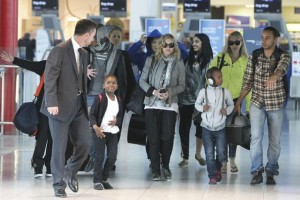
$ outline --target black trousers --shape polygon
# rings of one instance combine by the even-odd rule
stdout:
[[[94,174],[93,182],[95,183],[99,183],[107,180],[109,176],[109,173],[111,169],[115,163],[117,157],[118,141],[118,136],[117,134],[105,133],[106,137],[104,138],[98,138],[94,130],[92,131],[93,137],[93,144],[94,142],[96,157],[95,155]],[[105,155],[105,146],[106,148],[107,156],[105,162],[104,161]],[[103,167],[103,161],[104,165]]]
[[[160,153],[161,155],[162,163],[164,168],[169,169],[170,158],[172,153],[173,147],[175,130],[176,118],[177,114],[175,111],[171,111],[155,109],[145,109],[146,130],[149,143],[150,158],[153,172],[160,173]]]
[[[51,170],[50,164],[52,151],[52,140],[51,133],[49,128],[48,117],[41,113],[39,113],[39,117],[38,132],[36,138],[36,142],[34,151],[32,159],[32,166],[35,168],[42,170],[42,169],[45,164],[47,171]]]
[[[179,107],[180,120],[179,127],[179,132],[181,144],[181,150],[182,148],[181,155],[184,159],[189,159],[189,146],[190,132],[192,120],[192,116],[194,109],[194,105],[183,105]],[[202,128],[200,127],[200,123],[193,122],[196,127],[196,132],[195,136],[199,138],[202,138]]]

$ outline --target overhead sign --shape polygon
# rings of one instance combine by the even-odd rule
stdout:
[[[225,43],[225,21],[223,20],[206,19],[202,19],[200,20],[199,31],[201,33],[205,33],[210,39],[211,46],[213,51],[213,55],[215,56],[220,52],[222,51]]]
[[[171,32],[170,28],[170,20],[168,19],[149,18],[145,20],[145,29],[146,35],[149,35],[153,30],[157,29],[160,33],[164,34],[169,33]]]

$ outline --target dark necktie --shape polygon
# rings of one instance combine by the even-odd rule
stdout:
[[[78,61],[79,59],[78,70],[78,85],[79,83],[78,87],[79,91],[83,91],[83,62],[84,50],[81,48],[78,49],[79,53],[79,57]]]
[[[78,72],[79,75],[81,68],[82,70],[82,63],[83,65],[82,59],[84,50],[81,48],[78,49],[79,55],[78,62],[77,66]]]

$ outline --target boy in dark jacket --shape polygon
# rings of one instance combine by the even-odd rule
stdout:
[[[115,96],[115,92],[118,87],[117,79],[115,75],[111,74],[105,77],[104,80],[103,87],[105,92],[95,97],[94,102],[91,108],[90,113],[90,123],[92,127],[93,141],[95,147],[96,155],[94,169],[94,177],[93,181],[95,190],[114,189],[107,181],[111,169],[116,161],[117,153],[118,138],[117,133],[121,131],[122,122],[123,114],[122,103],[121,99]],[[107,147],[107,157],[105,161],[104,167],[102,168],[104,159],[105,149],[105,144]]]

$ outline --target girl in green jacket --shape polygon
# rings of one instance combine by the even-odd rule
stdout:
[[[240,32],[236,31],[230,33],[225,44],[223,51],[218,54],[213,60],[210,67],[218,67],[221,69],[223,77],[223,82],[222,87],[228,89],[232,96],[234,103],[235,103],[239,96],[241,89],[244,75],[247,65],[248,56],[244,40]],[[237,172],[238,170],[235,161],[237,145],[233,144],[229,144],[230,172]],[[248,113],[250,106],[250,100],[251,94],[246,97],[246,110]],[[221,171],[226,174],[227,171],[227,162],[224,162]]]

